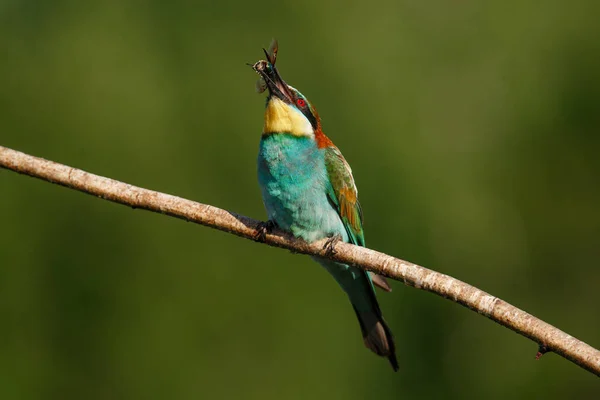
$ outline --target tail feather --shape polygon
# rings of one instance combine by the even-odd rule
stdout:
[[[359,321],[365,346],[376,354],[387,358],[395,371],[399,368],[395,353],[395,346],[392,333],[383,318],[375,293],[372,281],[370,275],[366,272],[358,268],[318,258],[314,258],[331,273],[338,283],[347,294]],[[379,282],[382,286],[387,286],[387,282],[382,278]]]
[[[377,355],[388,358],[389,361],[394,371],[398,371],[399,367],[395,351],[395,345],[392,333],[381,315],[378,315],[374,313],[359,312],[356,308],[354,308],[360,324],[365,346]]]
[[[369,272],[369,275],[374,285],[382,289],[387,292],[391,292],[392,290],[391,286],[389,284],[384,276],[376,274]]]

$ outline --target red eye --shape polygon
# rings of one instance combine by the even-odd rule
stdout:
[[[296,102],[299,107],[305,107],[306,105],[306,101],[304,99],[299,98]]]

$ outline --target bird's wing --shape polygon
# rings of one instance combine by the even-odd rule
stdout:
[[[363,246],[365,245],[362,223],[363,219],[361,207],[358,200],[356,187],[350,167],[337,147],[332,146],[324,149],[325,153],[325,163],[329,179],[331,185],[327,194],[330,201],[340,216],[343,222],[351,242],[356,245]]]
[[[324,148],[325,159],[325,163],[329,179],[330,185],[327,195],[332,205],[337,211],[344,225],[351,243],[361,246],[365,246],[363,227],[363,219],[362,210],[358,198],[357,190],[352,173],[352,170],[337,147],[332,146]],[[374,284],[386,291],[392,290],[384,277],[376,274],[370,274]]]

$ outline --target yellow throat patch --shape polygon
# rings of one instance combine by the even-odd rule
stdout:
[[[278,98],[273,96],[269,101],[265,111],[264,120],[263,134],[280,133],[287,133],[296,136],[305,136],[314,137],[314,132],[309,120],[298,110],[292,106],[287,104]]]

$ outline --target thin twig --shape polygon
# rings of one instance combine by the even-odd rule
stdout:
[[[600,351],[514,306],[479,289],[454,278],[373,250],[341,242],[335,244],[335,252],[327,251],[324,240],[310,244],[279,231],[264,234],[264,244],[288,249],[294,252],[314,255],[353,265],[401,281],[410,286],[431,292],[463,305],[536,342],[544,352],[554,352],[600,377]],[[260,222],[256,220],[211,206],[170,195],[134,186],[111,179],[91,174],[84,171],[32,156],[0,146],[0,167],[51,182],[132,207],[156,212],[183,219],[249,239],[255,239]]]

